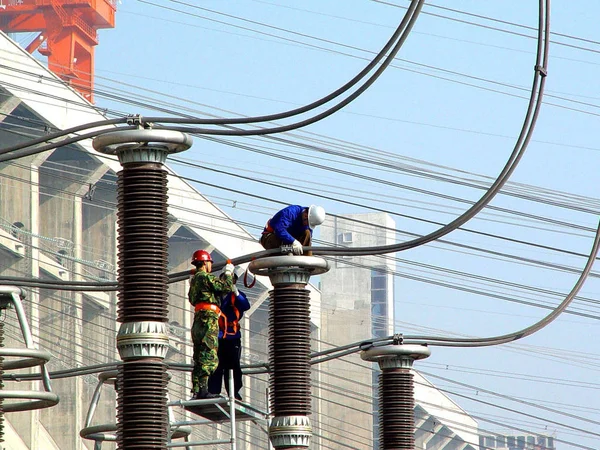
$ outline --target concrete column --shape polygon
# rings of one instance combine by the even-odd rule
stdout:
[[[72,238],[74,245],[73,251],[72,278],[73,281],[83,280],[82,273],[82,265],[80,261],[83,259],[82,239],[83,231],[83,204],[82,197],[74,197],[73,214],[73,233]],[[74,332],[75,360],[78,365],[83,365],[83,350],[84,346],[83,339],[83,294],[78,291],[73,293],[73,297],[74,307],[73,312],[75,328]],[[83,405],[83,377],[75,377],[74,384],[76,402],[74,410],[75,414],[75,429],[80,431],[83,427],[83,415],[87,409],[87,405]],[[77,450],[87,450],[82,439],[78,439]]]

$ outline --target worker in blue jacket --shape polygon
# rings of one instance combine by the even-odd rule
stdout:
[[[245,311],[250,310],[250,304],[245,294],[237,289],[235,284],[238,279],[238,275],[234,270],[233,277],[233,291],[226,294],[221,297],[221,316],[219,320],[218,351],[218,367],[209,378],[208,385],[208,391],[213,394],[220,394],[223,379],[228,396],[229,394],[229,380],[230,370],[233,370],[234,390],[234,395],[237,400],[242,400],[240,392],[243,385],[242,380],[242,373],[240,365],[241,352],[242,348],[240,327],[239,322],[243,316]],[[244,271],[240,268],[237,268],[237,272]]]
[[[323,207],[314,205],[307,207],[296,205],[291,205],[276,213],[267,223],[262,233],[260,240],[261,245],[266,249],[278,248],[285,244],[291,246],[292,253],[296,255],[303,255],[303,246],[311,246],[312,234],[313,229],[324,222],[325,218],[325,211]],[[307,252],[308,256],[312,255],[312,252]]]

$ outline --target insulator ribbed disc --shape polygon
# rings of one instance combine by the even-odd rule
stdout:
[[[4,442],[4,417],[3,398],[0,398],[0,442]],[[4,357],[0,356],[0,390],[4,389],[3,377],[4,373],[3,367]],[[4,347],[4,322],[0,320],[0,347]]]
[[[382,371],[379,378],[380,444],[382,450],[414,450],[414,402],[413,375],[410,369],[393,369]]]
[[[271,375],[270,382],[270,398],[274,416],[301,415],[309,415],[311,410],[310,381],[310,315],[309,304],[310,298],[309,291],[303,288],[295,287],[276,287],[270,292],[269,325],[269,339]]]
[[[168,245],[167,230],[168,225],[167,202],[167,175],[161,164],[128,164],[118,175],[118,207],[117,222],[119,231],[118,246],[120,264],[118,272],[119,294],[117,321],[122,322],[155,321],[166,322],[168,313],[167,294],[168,275],[167,270],[168,255],[167,250]]]
[[[168,380],[165,364],[158,362],[126,362],[119,366],[117,378],[117,396],[118,400],[117,415],[117,440],[120,445],[118,449],[162,450],[166,448],[167,442],[168,413],[167,406],[167,386]]]

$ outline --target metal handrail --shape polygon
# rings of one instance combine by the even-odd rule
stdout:
[[[49,375],[45,365],[50,359],[52,355],[48,352],[34,348],[33,339],[21,300],[25,292],[15,286],[0,286],[0,299],[13,305],[17,316],[26,347],[18,349],[0,347],[0,356],[16,357],[21,358],[13,361],[2,361],[2,370],[9,370],[40,366],[40,373],[45,392],[39,391],[10,390],[0,389],[0,399],[13,399],[26,400],[1,405],[4,412],[10,412],[31,410],[47,408],[58,404],[59,398],[57,394],[52,392]]]

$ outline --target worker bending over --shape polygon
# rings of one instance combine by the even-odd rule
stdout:
[[[313,229],[324,222],[326,214],[323,207],[313,205],[306,207],[295,205],[291,205],[276,213],[267,223],[262,233],[260,240],[261,245],[266,249],[271,249],[280,247],[283,245],[290,245],[293,253],[298,256],[303,254],[303,246],[311,246],[312,234]],[[308,251],[306,254],[311,257],[312,252]]]

